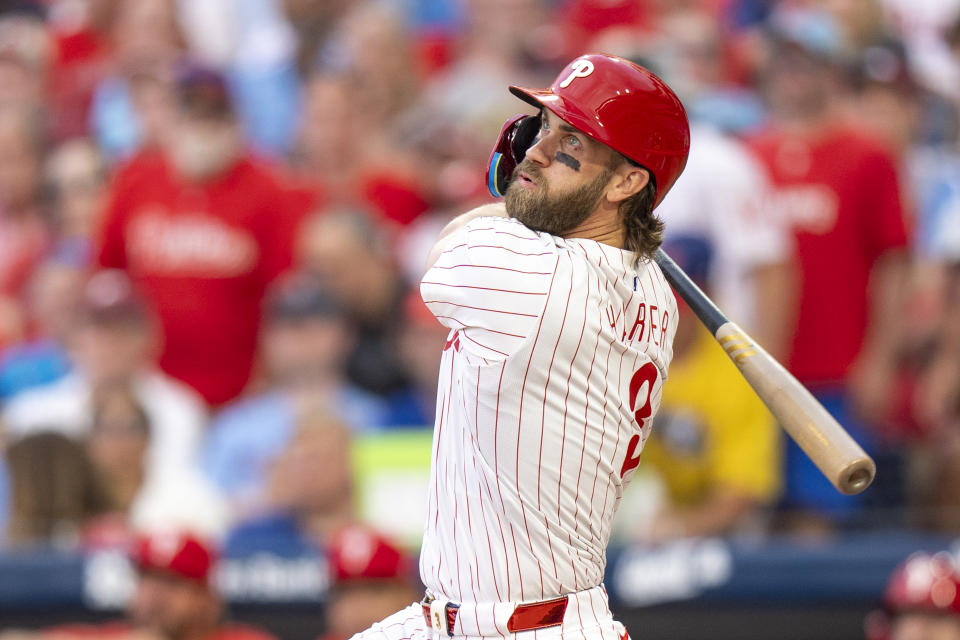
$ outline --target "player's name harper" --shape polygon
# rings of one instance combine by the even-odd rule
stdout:
[[[635,312],[631,312],[629,307],[617,309],[612,304],[607,306],[606,311],[607,320],[611,328],[615,330],[619,327],[621,342],[629,342],[633,343],[646,342],[661,347],[664,343],[669,325],[669,314],[667,310],[659,308],[657,305],[640,302]],[[628,318],[633,318],[629,328],[626,322]]]

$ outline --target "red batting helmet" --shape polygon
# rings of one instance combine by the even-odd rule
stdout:
[[[549,89],[532,89],[510,86],[510,92],[533,106],[547,108],[563,120],[594,139],[612,148],[650,171],[657,185],[654,206],[659,204],[681,173],[686,163],[690,137],[687,116],[679,99],[663,81],[647,69],[622,58],[604,54],[587,54],[577,58],[567,65]],[[515,156],[516,139],[527,137],[515,135],[522,122],[515,122],[506,127],[494,151],[490,171],[505,174],[506,180],[497,180],[495,176],[488,176],[488,184],[495,195],[501,195],[494,190],[508,181],[514,165],[523,159]],[[509,151],[514,151],[514,157],[509,157]]]
[[[960,617],[960,573],[953,557],[945,552],[930,554],[919,552],[912,555],[896,569],[889,579],[884,597],[884,611],[875,612],[868,618],[866,626],[867,635],[870,640],[886,640],[889,636],[889,627],[892,619],[901,614],[912,613],[927,613]]]

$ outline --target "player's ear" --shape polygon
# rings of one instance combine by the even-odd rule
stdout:
[[[621,202],[640,192],[648,183],[651,175],[647,169],[625,161],[616,168],[607,189],[607,199],[613,203]]]

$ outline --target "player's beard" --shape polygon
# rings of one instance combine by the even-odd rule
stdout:
[[[506,213],[532,230],[544,232],[557,236],[562,236],[584,222],[595,209],[603,196],[605,188],[612,174],[611,169],[606,169],[592,181],[566,192],[553,194],[549,189],[539,167],[528,160],[524,160],[515,170],[510,184],[505,195]],[[518,176],[521,171],[536,185],[536,189],[526,188],[519,183]]]

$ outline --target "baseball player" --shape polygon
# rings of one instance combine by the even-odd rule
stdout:
[[[536,116],[518,116],[506,124],[491,159],[488,177],[491,192],[505,195],[505,205],[487,205],[462,215],[443,229],[420,287],[425,304],[451,330],[442,355],[427,519],[419,568],[427,592],[423,601],[391,616],[358,636],[375,640],[417,640],[461,636],[502,638],[539,631],[526,637],[619,640],[627,637],[624,627],[612,619],[602,581],[611,522],[623,490],[631,478],[659,403],[677,324],[676,300],[651,256],[660,242],[663,224],[651,214],[683,169],[689,145],[689,127],[683,107],[672,91],[649,71],[621,58],[590,53],[571,62],[547,90],[510,87],[510,92],[539,110]]]
[[[888,581],[883,600],[883,608],[870,613],[865,621],[865,634],[868,640],[960,640],[960,572],[955,558],[946,552],[940,552],[932,555],[925,552],[916,552],[894,570]]]

